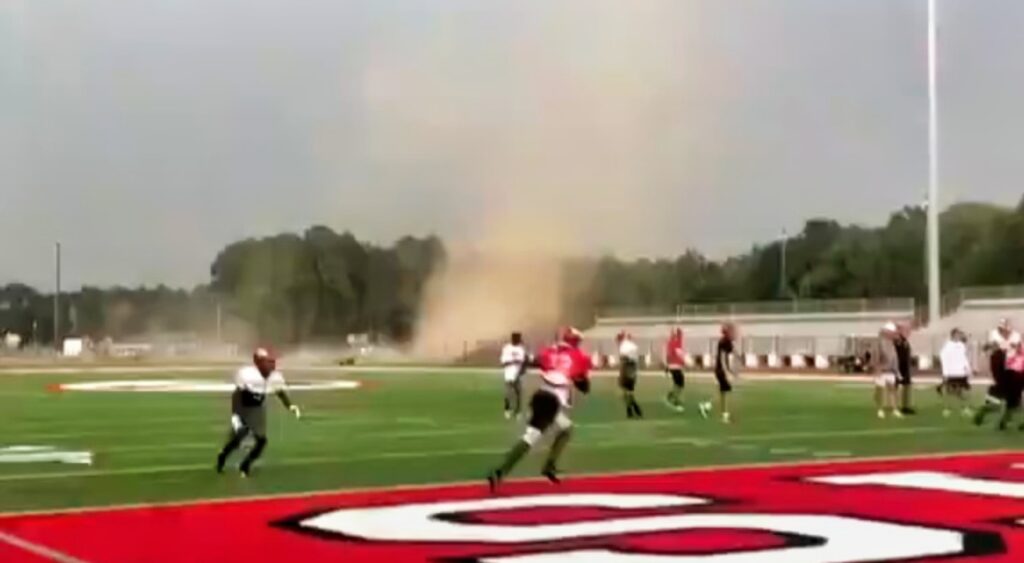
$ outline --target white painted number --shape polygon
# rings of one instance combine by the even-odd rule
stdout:
[[[754,530],[806,536],[817,539],[812,545],[739,552],[684,555],[628,553],[603,549],[571,549],[487,558],[481,560],[496,563],[679,563],[694,562],[717,563],[836,563],[909,559],[932,556],[956,555],[963,552],[964,538],[959,532],[828,515],[790,514],[685,514],[635,517],[573,523],[504,526],[451,521],[453,516],[488,511],[557,507],[598,507],[624,509],[682,508],[709,504],[708,500],[694,497],[662,495],[572,494],[448,502],[339,510],[301,521],[303,527],[374,541],[513,544],[704,529]]]

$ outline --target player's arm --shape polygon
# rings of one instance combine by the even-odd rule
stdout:
[[[286,386],[282,377],[280,381],[280,386],[275,393],[278,398],[285,407],[290,411],[291,411],[296,418],[301,418],[301,411],[298,406],[293,403],[288,395]]]

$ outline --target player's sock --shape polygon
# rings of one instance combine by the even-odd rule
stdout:
[[[228,458],[241,444],[245,437],[245,431],[240,431],[238,432],[232,432],[228,440],[217,457],[217,461],[216,468],[218,473],[223,472],[224,467]]]
[[[507,454],[503,462],[495,472],[499,475],[499,479],[509,474],[512,470],[530,450],[532,446],[524,441],[518,441]]]
[[[636,400],[634,396],[631,396],[631,401],[634,413],[636,418],[643,418],[643,412],[639,404]]]
[[[255,444],[241,464],[239,469],[243,474],[247,476],[251,473],[252,465],[262,454],[267,444],[267,438],[262,436],[257,436]]]
[[[997,403],[986,401],[976,412],[973,420],[974,424],[979,426],[983,424],[988,415],[996,411],[999,407]]]
[[[548,458],[544,465],[542,474],[555,484],[560,482],[558,475],[557,463],[561,455],[571,439],[572,433],[572,429],[567,429],[560,432],[555,438],[550,449]]]

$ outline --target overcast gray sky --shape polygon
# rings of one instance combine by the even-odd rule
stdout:
[[[876,224],[897,207],[922,200],[926,184],[925,1],[921,0],[364,0],[88,0],[10,0],[0,3],[0,281],[21,280],[49,288],[53,240],[65,241],[68,284],[201,283],[218,248],[238,238],[326,224],[384,244],[403,234],[435,233],[454,241],[474,239],[497,201],[514,201],[518,188],[533,194],[555,193],[579,201],[579,238],[584,249],[634,255],[670,255],[692,246],[717,256],[740,251],[816,215]],[[1020,198],[1023,175],[1024,3],[1019,0],[940,0],[943,203],[967,199],[1014,203]],[[624,208],[630,219],[610,224],[607,207]]]

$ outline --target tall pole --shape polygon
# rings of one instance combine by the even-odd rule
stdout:
[[[941,314],[940,303],[941,298],[940,275],[940,250],[938,180],[939,139],[937,85],[937,0],[928,0],[928,166],[928,177],[927,242],[928,301],[929,323],[937,322]]]
[[[788,235],[784,229],[781,234],[780,263],[779,295],[781,299],[786,299],[787,295],[787,255]]]
[[[61,283],[61,245],[58,241],[55,246],[55,288],[53,304],[53,325],[54,345],[58,353],[61,349],[60,328],[60,305]]]

